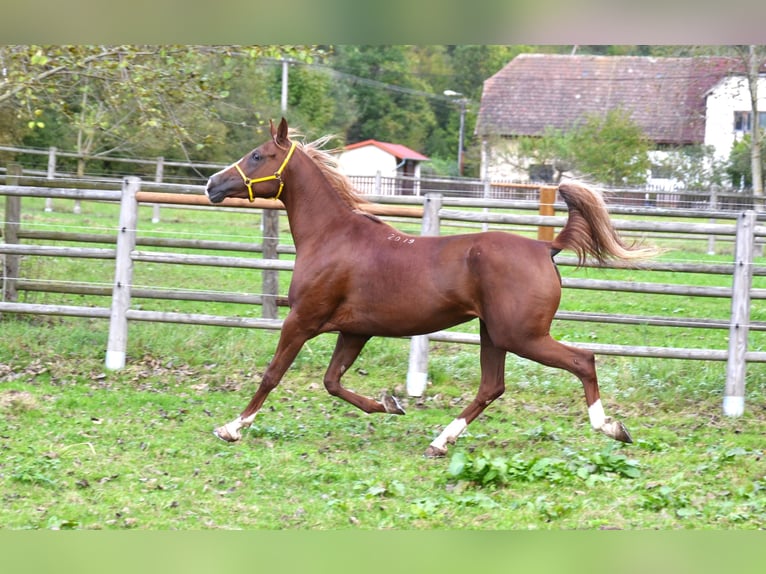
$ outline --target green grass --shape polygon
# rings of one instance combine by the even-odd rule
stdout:
[[[235,417],[250,397],[274,345],[276,334],[212,328],[183,328],[185,336],[173,338],[164,325],[132,325],[131,352],[126,369],[111,373],[102,369],[106,322],[13,319],[2,322],[5,360],[0,361],[0,409],[2,413],[0,476],[0,524],[10,529],[144,529],[275,529],[418,528],[439,529],[760,528],[766,518],[766,471],[762,459],[766,417],[763,366],[750,365],[745,416],[732,420],[721,415],[723,364],[611,358],[600,359],[601,387],[607,413],[624,420],[634,437],[634,445],[621,445],[590,430],[580,384],[569,375],[509,357],[506,394],[476,420],[442,461],[422,458],[425,447],[475,394],[477,372],[476,348],[433,345],[432,382],[424,399],[407,398],[402,391],[408,344],[397,340],[375,340],[345,380],[348,386],[373,397],[386,388],[397,392],[409,413],[403,417],[366,415],[324,393],[320,380],[333,344],[329,336],[311,342],[239,444],[228,445],[212,437],[212,428]],[[458,461],[479,465],[483,459],[518,471],[484,480],[480,474],[454,472]]]
[[[762,459],[766,422],[766,366],[748,365],[746,411],[743,417],[729,419],[720,413],[726,366],[722,363],[599,357],[600,386],[607,414],[623,420],[636,441],[631,445],[618,444],[590,429],[581,386],[571,375],[514,357],[507,359],[507,392],[470,426],[444,460],[425,459],[422,454],[428,444],[474,397],[479,376],[477,347],[439,343],[431,344],[428,393],[421,399],[408,398],[404,391],[409,345],[407,340],[373,339],[343,381],[348,387],[375,398],[384,390],[395,391],[407,410],[407,416],[367,415],[326,394],[321,381],[335,341],[331,335],[310,340],[239,444],[229,446],[213,437],[211,429],[237,416],[249,399],[276,346],[277,332],[145,323],[130,323],[127,368],[114,372],[104,371],[107,321],[5,315],[0,320],[0,526],[10,529],[651,529],[759,529],[766,520],[766,468]],[[600,292],[565,290],[561,309],[726,318],[729,300],[630,295],[606,296]],[[725,348],[726,332],[618,326],[558,321],[552,334],[564,340]],[[199,235],[221,232],[250,240],[259,233],[257,225],[242,227],[242,214],[163,209],[163,223],[153,228],[145,211],[138,227],[157,233],[191,229]],[[258,292],[260,279],[238,271],[213,271],[174,265],[154,270],[136,268],[137,275],[168,286]],[[23,269],[26,273],[94,281],[111,273],[111,263],[26,258]],[[81,219],[62,210],[46,214],[25,204],[24,213],[36,223],[112,225],[108,205],[84,203]],[[656,273],[652,281],[726,285],[727,278]],[[633,272],[561,268],[565,275],[629,279]],[[211,313],[212,305],[172,301],[173,309]],[[221,304],[220,313],[259,313],[257,308]],[[693,249],[665,257],[709,259]],[[39,302],[64,301],[63,295],[34,294]],[[82,297],[82,303],[108,305],[108,299]],[[763,346],[761,334],[751,334],[751,349]],[[168,303],[137,301],[139,305],[167,308]],[[763,307],[754,301],[753,316],[762,319]]]

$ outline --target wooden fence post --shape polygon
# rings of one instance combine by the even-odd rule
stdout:
[[[408,395],[418,397],[422,395],[427,385],[428,369],[428,353],[429,339],[428,335],[419,335],[411,338],[410,345],[409,364],[406,385]],[[435,193],[427,193],[425,197],[421,232],[421,236],[438,236],[440,232],[439,212],[442,201],[442,195]]]
[[[262,248],[262,257],[265,259],[278,259],[279,229],[279,211],[276,209],[264,209],[262,217],[262,229],[263,233]],[[262,269],[262,318],[274,319],[278,318],[277,298],[279,286],[278,271],[271,269]]]
[[[136,195],[140,187],[140,179],[136,177],[127,177],[123,180],[115,258],[115,270],[109,328],[109,334],[106,355],[106,368],[113,370],[125,367],[128,328],[127,319],[127,312],[130,307],[133,265],[131,254],[136,245],[136,229],[138,205]]]
[[[540,186],[539,213],[541,215],[551,216],[555,215],[555,209],[554,205],[555,201],[557,188],[550,186]],[[550,226],[538,226],[538,240],[551,241],[554,239],[554,227]]]
[[[756,220],[756,212],[751,210],[742,213],[738,219],[732,289],[731,312],[727,367],[727,376],[723,401],[723,413],[728,416],[739,416],[744,413],[746,362],[750,316],[750,293],[753,275],[754,231]]]
[[[2,301],[17,302],[17,291],[16,284],[19,274],[19,264],[21,256],[14,254],[4,254],[3,266]],[[4,243],[9,244],[19,243],[18,237],[21,215],[21,197],[8,195],[5,201],[5,210]],[[7,185],[18,185],[22,169],[21,164],[8,164],[7,173]]]
[[[47,173],[47,179],[51,180],[55,179],[56,159],[56,154],[57,148],[53,146],[49,148],[48,158]],[[53,198],[48,197],[50,198],[46,198],[44,212],[53,212]]]

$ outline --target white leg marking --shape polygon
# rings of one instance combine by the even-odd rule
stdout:
[[[247,428],[251,425],[255,418],[255,413],[249,417],[245,419],[238,417],[235,419],[224,425],[224,427],[229,434],[231,436],[237,440],[241,439],[241,429]]]
[[[431,444],[435,449],[446,450],[446,443],[454,443],[460,434],[466,429],[467,425],[465,419],[461,418],[453,420]]]
[[[588,412],[591,424],[594,429],[599,430],[605,425],[606,419],[603,407],[599,398],[598,400],[591,405],[588,409]]]

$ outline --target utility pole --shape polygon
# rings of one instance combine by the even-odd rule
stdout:
[[[444,90],[443,94],[448,97],[452,98],[461,97],[458,99],[453,99],[460,107],[459,133],[458,144],[458,154],[457,158],[458,168],[458,173],[461,177],[463,175],[464,155],[464,129],[466,109],[468,99],[463,97],[462,93],[451,90]]]
[[[288,73],[289,59],[282,59],[282,78],[281,101],[281,110],[284,115],[287,111],[288,93]]]

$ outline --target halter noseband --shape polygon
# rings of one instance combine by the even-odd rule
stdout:
[[[248,190],[250,203],[254,201],[254,197],[252,188],[252,184],[273,180],[279,181],[279,186],[277,194],[272,198],[275,200],[279,199],[284,186],[284,182],[282,179],[282,174],[296,147],[296,142],[292,142],[289,150],[278,170],[273,175],[252,179],[247,177],[240,167],[238,162],[234,164],[234,166],[242,178]]]

